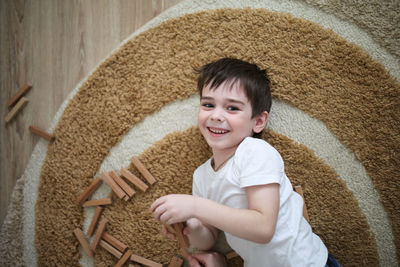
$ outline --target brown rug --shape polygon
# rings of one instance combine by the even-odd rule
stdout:
[[[398,258],[400,254],[400,212],[398,207],[400,199],[399,146],[400,85],[389,75],[387,71],[360,48],[345,41],[332,32],[308,21],[284,14],[260,10],[243,9],[239,10],[224,9],[193,14],[169,21],[147,31],[134,38],[103,63],[80,89],[64,112],[55,131],[56,141],[49,146],[47,156],[42,168],[38,200],[36,204],[36,245],[39,265],[79,265],[78,243],[73,235],[73,230],[83,224],[83,209],[75,203],[76,198],[93,178],[104,158],[130,128],[167,104],[178,99],[184,99],[196,92],[195,76],[193,68],[220,57],[229,56],[251,61],[269,70],[274,97],[298,108],[324,123],[338,139],[350,149],[365,168],[381,198],[382,203],[392,224]],[[344,266],[379,266],[376,244],[372,232],[353,195],[334,171],[308,149],[279,134],[270,131],[264,137],[282,153],[288,175],[292,182],[303,186],[313,229],[321,236],[328,248]],[[113,196],[114,204],[105,210],[103,216],[110,220],[109,231],[122,240],[138,254],[166,264],[177,250],[177,245],[159,235],[159,226],[148,211],[149,204],[160,195],[177,192],[190,193],[192,171],[202,162],[209,157],[210,153],[196,128],[167,135],[139,157],[159,181],[145,194],[138,193],[131,201],[124,202]],[[107,252],[100,250],[95,257],[95,266],[109,266],[116,262]]]
[[[330,1],[322,0],[302,0],[305,2],[337,16],[353,22],[360,27],[367,29],[373,39],[387,49],[393,54],[400,58],[400,27],[397,26],[400,25],[400,1],[365,1],[343,0],[334,4]]]

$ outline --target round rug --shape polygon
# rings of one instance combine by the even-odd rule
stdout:
[[[167,117],[174,117],[177,124],[183,124],[188,115],[183,105],[188,104],[189,115],[196,111],[196,77],[192,69],[217,58],[229,56],[247,60],[267,69],[271,78],[274,103],[269,129],[264,138],[278,149],[284,158],[287,173],[292,182],[303,186],[313,229],[325,242],[329,250],[345,266],[396,264],[399,251],[400,222],[398,204],[400,199],[399,170],[399,107],[400,84],[378,63],[363,50],[314,23],[285,14],[261,9],[222,9],[191,14],[167,21],[136,36],[101,64],[79,89],[64,111],[54,131],[57,140],[49,146],[40,174],[39,194],[36,202],[35,241],[39,265],[79,265],[81,256],[72,230],[84,227],[85,211],[74,202],[78,195],[100,171],[118,169],[121,163],[103,164],[114,148],[123,142],[133,128],[144,127],[137,135],[157,136],[157,127],[163,127]],[[193,119],[186,127],[145,144],[139,157],[158,180],[146,193],[138,193],[132,200],[125,202],[113,197],[113,205],[107,207],[103,215],[110,221],[108,230],[123,241],[138,254],[166,264],[177,250],[177,245],[160,236],[158,223],[153,220],[148,210],[149,205],[156,197],[168,193],[190,193],[192,171],[211,154],[196,128]],[[116,262],[107,252],[101,250],[95,256],[94,265],[107,266]],[[301,144],[317,140],[321,152]],[[167,115],[148,123],[147,119],[166,111]],[[129,163],[129,158],[137,153],[125,156],[124,166],[134,169]],[[354,163],[342,164],[346,152]],[[299,121],[304,123],[297,126],[295,133],[289,129]],[[338,154],[330,146],[337,147],[342,154]],[[362,182],[351,179],[359,176]]]

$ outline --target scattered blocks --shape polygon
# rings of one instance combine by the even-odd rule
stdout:
[[[169,267],[181,267],[183,263],[183,259],[175,255],[174,255],[171,260],[168,266]]]
[[[116,267],[122,267],[125,263],[130,257],[132,255],[132,251],[131,250],[127,250],[120,259],[115,266]]]
[[[99,206],[104,205],[108,205],[112,203],[112,202],[111,198],[104,198],[102,199],[98,199],[86,201],[82,206],[84,207]]]
[[[8,108],[11,108],[10,112],[6,115],[5,120],[6,125],[29,101],[27,98],[23,97],[23,95],[27,93],[32,87],[31,85],[26,84],[20,88],[15,94],[15,95],[8,100],[7,104]]]
[[[139,266],[136,264],[141,264],[145,266],[154,267],[162,267],[163,265],[135,254],[133,254],[132,250],[126,248],[128,247],[108,233],[104,232],[102,238],[104,238],[99,241],[99,245],[117,258],[120,259],[115,266],[122,266],[129,260],[135,263],[133,264],[129,264],[129,266]]]
[[[30,132],[34,133],[34,134],[38,135],[43,138],[49,141],[53,141],[55,139],[54,135],[52,135],[41,129],[32,125],[30,126],[29,127]]]
[[[112,171],[111,170],[110,175],[114,180],[121,188],[129,197],[129,198],[133,196],[136,192],[122,179],[116,171]]]
[[[174,227],[173,227],[169,224],[163,223],[163,224],[167,229],[169,232],[175,234],[176,233]]]
[[[138,177],[133,174],[127,169],[126,168],[122,168],[121,171],[121,175],[125,177],[127,179],[142,191],[145,192],[148,188],[148,186],[141,180]]]
[[[109,243],[111,245],[115,248],[122,253],[127,249],[127,246],[116,238],[110,234],[106,232],[104,232],[102,236],[102,239]]]
[[[14,104],[25,94],[33,87],[31,85],[25,84],[20,88],[12,98],[11,97],[7,103],[7,106],[10,108]]]
[[[101,239],[99,245],[113,255],[117,258],[118,258],[118,259],[122,257],[122,253],[116,249],[108,243],[106,241],[102,240]]]
[[[102,183],[102,180],[99,178],[95,178],[97,179],[94,179],[87,189],[78,197],[77,202],[80,205],[82,205],[97,189]]]
[[[23,97],[17,102],[17,103],[6,116],[5,118],[5,122],[6,124],[14,118],[14,116],[30,101],[27,98]]]
[[[151,185],[155,183],[156,181],[155,179],[147,169],[141,162],[137,156],[135,156],[131,158],[131,161],[133,164],[139,171],[144,177]]]
[[[131,261],[147,266],[152,267],[162,267],[163,265],[158,263],[145,258],[134,254],[132,254],[130,260],[131,258]]]
[[[93,257],[93,253],[99,245],[100,246],[119,259],[115,266],[119,267],[124,265],[128,261],[133,261],[128,265],[134,267],[143,265],[153,267],[162,267],[163,265],[135,254],[123,243],[106,231],[106,226],[108,221],[105,217],[98,223],[105,206],[112,203],[112,198],[106,198],[88,200],[103,182],[100,178],[95,178],[80,196],[76,199],[76,203],[85,207],[97,206],[88,230],[88,236],[92,236],[95,231],[93,242],[89,244],[82,231],[77,228],[74,232],[85,251],[91,257]],[[121,199],[127,200],[136,193],[134,189],[126,183],[116,171],[107,172],[103,171],[101,175],[107,184],[117,196]],[[131,182],[142,191],[144,192],[149,188],[144,182],[133,174],[127,168],[121,168],[121,175]],[[156,183],[156,180],[136,157],[132,161],[141,173],[150,184]],[[168,226],[174,231],[173,226]],[[173,262],[179,262],[178,258]],[[95,232],[96,225],[97,229]]]
[[[95,250],[98,245],[105,230],[106,226],[106,225],[108,222],[108,220],[104,218],[100,222],[93,240],[90,247],[92,251],[96,251]]]
[[[184,227],[183,223],[177,223],[172,225],[175,231],[175,234],[180,245],[181,249],[180,251],[183,257],[187,258],[187,257],[191,255],[188,253],[188,249],[190,245],[189,241],[187,236],[183,234],[183,231]]]
[[[126,194],[122,189],[114,180],[108,173],[104,171],[102,174],[102,176],[105,181],[111,188],[121,200],[122,199],[126,196]]]
[[[101,206],[97,206],[93,217],[87,233],[90,236],[92,236],[97,225],[97,223],[99,219],[104,208]]]
[[[76,228],[74,231],[74,233],[81,245],[86,254],[90,257],[93,257],[93,253],[90,247],[89,243],[83,233],[79,228]]]

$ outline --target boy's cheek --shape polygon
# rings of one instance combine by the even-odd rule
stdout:
[[[203,128],[199,127],[201,133],[204,138],[206,138],[206,136]]]

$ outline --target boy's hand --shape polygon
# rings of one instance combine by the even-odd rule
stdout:
[[[167,237],[173,240],[177,240],[174,229],[173,230],[172,226],[164,223],[162,225],[162,234]]]
[[[195,232],[200,230],[204,226],[201,221],[195,218],[191,218],[186,221],[186,226],[183,230],[183,232],[185,235],[189,235]]]
[[[192,219],[187,220],[184,227],[183,232],[184,235],[188,235],[199,230],[203,225],[199,220],[195,218],[190,218]],[[173,240],[177,240],[176,235],[176,233],[172,226],[173,225],[165,224],[167,223],[162,223],[162,227],[161,231],[163,235]]]
[[[196,252],[196,253],[189,257],[188,260],[191,267],[199,267],[203,266],[208,267],[225,267],[228,265],[227,264],[224,257],[220,254],[215,252]]]
[[[178,194],[171,194],[173,195],[168,195],[161,197],[154,201],[150,208],[150,211],[153,212],[155,219],[168,224],[172,224],[180,222],[184,222],[193,216],[195,197],[190,195]]]

